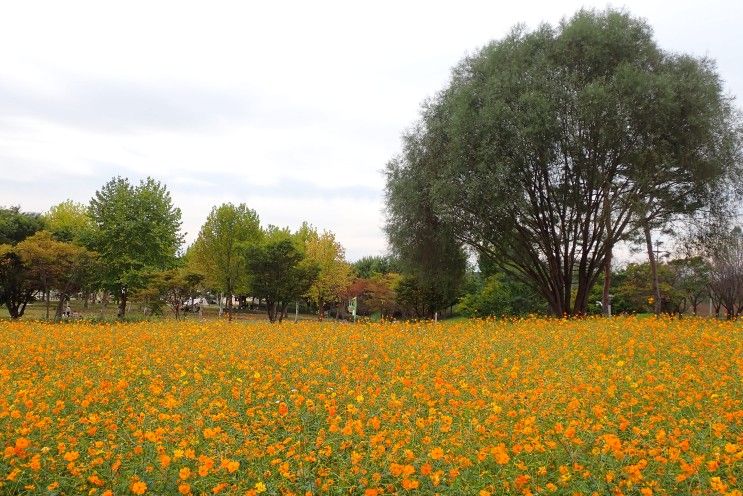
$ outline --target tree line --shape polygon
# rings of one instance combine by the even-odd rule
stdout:
[[[219,304],[219,312],[232,321],[236,302],[242,307],[262,308],[271,322],[282,322],[293,307],[314,312],[322,320],[329,311],[337,318],[348,316],[347,302],[356,297],[359,315],[385,317],[424,317],[431,295],[420,288],[416,279],[403,273],[396,261],[389,256],[370,256],[351,264],[345,258],[345,250],[331,231],[321,231],[305,222],[296,231],[271,225],[262,226],[258,214],[244,204],[226,203],[212,208],[193,243],[183,250],[184,237],[181,231],[181,211],[173,203],[166,186],[150,177],[134,184],[125,178],[115,177],[97,190],[87,205],[66,200],[42,214],[21,211],[20,207],[0,208],[0,300],[13,320],[22,317],[31,301],[44,302],[46,319],[60,320],[72,298],[81,300],[86,308],[90,300],[116,304],[118,317],[123,319],[134,302],[152,313],[161,313],[167,309],[178,319],[194,307],[194,298],[207,298]]]
[[[475,269],[459,258],[464,270],[450,279],[422,278],[395,256],[368,256],[350,264],[344,260],[343,248],[331,232],[320,232],[306,223],[295,231],[273,226],[261,227],[257,213],[244,205],[223,204],[211,210],[194,243],[181,253],[180,211],[173,206],[166,188],[150,178],[133,187],[126,179],[114,178],[97,193],[87,206],[67,200],[41,215],[21,211],[19,207],[0,208],[0,299],[13,319],[23,316],[27,303],[37,298],[45,303],[46,318],[61,319],[66,303],[77,296],[87,303],[92,294],[117,303],[119,317],[124,318],[131,299],[156,313],[167,306],[178,319],[195,296],[215,295],[227,302],[226,315],[231,320],[234,301],[257,300],[272,322],[282,322],[293,303],[314,310],[321,319],[329,309],[335,317],[346,316],[345,302],[356,297],[358,315],[386,318],[429,318],[436,312],[478,317],[548,313],[549,306],[533,288],[503,271],[489,258],[481,255]],[[736,318],[743,310],[743,231],[739,228],[725,230],[726,223],[717,218],[718,224],[702,223],[684,240],[685,256],[657,262],[655,279],[649,262],[632,264],[611,271],[613,313],[640,313],[658,308],[670,314],[696,313],[710,304],[712,314]],[[586,313],[600,312],[604,282],[600,277],[589,293]],[[655,305],[654,279],[657,284],[659,305]],[[670,254],[655,251],[661,259]]]
[[[98,190],[87,205],[67,201],[55,206],[43,214],[24,212],[18,207],[0,208],[0,300],[13,320],[22,317],[29,302],[39,298],[46,302],[46,317],[51,318],[51,293],[57,298],[53,318],[60,319],[70,298],[80,294],[86,303],[92,294],[113,300],[118,306],[118,317],[124,318],[132,298],[154,312],[168,305],[178,319],[189,297],[217,292],[226,301],[228,318],[232,319],[234,298],[249,296],[262,302],[271,321],[282,321],[290,303],[301,300],[313,305],[321,319],[328,307],[340,305],[351,280],[351,266],[345,259],[344,249],[331,231],[320,231],[305,222],[296,232],[273,226],[262,227],[256,212],[245,205],[223,204],[212,209],[193,244],[182,251],[181,210],[174,206],[166,186],[150,177],[134,185],[127,178],[115,177]]]

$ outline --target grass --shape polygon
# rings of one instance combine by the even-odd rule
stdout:
[[[75,319],[100,321],[104,320],[116,320],[118,309],[115,303],[105,304],[91,304],[86,307],[82,302],[74,300],[70,304],[71,310],[78,315]],[[162,313],[157,315],[146,315],[143,311],[141,306],[134,304],[127,308],[127,320],[176,320],[170,308],[163,308]],[[216,305],[204,306],[201,315],[194,313],[181,313],[181,318],[185,320],[219,320],[219,310]],[[27,306],[22,319],[27,320],[46,320],[46,302],[33,302]],[[268,320],[265,311],[252,311],[236,310],[233,316],[233,320],[246,321],[259,321]],[[9,319],[9,314],[5,306],[0,306],[0,319]],[[299,315],[300,320],[317,319],[316,315],[303,313]],[[57,302],[52,301],[49,317],[53,320]],[[294,321],[294,312],[289,312],[288,319]]]

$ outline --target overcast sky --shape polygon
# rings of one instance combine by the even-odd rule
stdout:
[[[452,65],[487,42],[501,37],[518,22],[532,28],[544,21],[554,24],[583,6],[607,7],[605,2],[535,1],[501,2],[319,2],[101,2],[2,2],[0,17],[0,205],[20,205],[24,210],[43,211],[67,198],[86,203],[95,191],[115,174],[137,180],[148,175],[165,182],[183,213],[183,227],[191,243],[211,206],[225,202],[245,202],[259,213],[263,224],[297,227],[303,220],[336,233],[351,260],[385,251],[382,168],[399,149],[401,132],[415,121],[421,102],[446,85]],[[715,58],[729,93],[743,97],[743,1],[665,2],[646,0],[613,4],[649,21],[662,48]]]

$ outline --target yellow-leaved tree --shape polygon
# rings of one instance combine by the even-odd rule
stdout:
[[[207,286],[222,293],[227,299],[228,320],[232,321],[233,295],[247,292],[249,287],[249,275],[246,268],[244,252],[246,248],[259,242],[262,236],[258,214],[244,204],[235,205],[226,203],[212,209],[201,229],[197,239],[187,252],[188,266],[195,272],[204,275]]]
[[[350,265],[345,259],[345,252],[343,247],[335,238],[334,232],[326,231],[320,233],[311,225],[304,223],[297,232],[297,237],[303,242],[305,250],[306,263],[315,264],[319,270],[317,277],[306,294],[307,298],[318,307],[318,319],[323,320],[327,305],[339,303],[346,293],[351,281],[352,270]]]

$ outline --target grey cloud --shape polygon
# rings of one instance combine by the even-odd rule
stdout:
[[[328,177],[324,185],[319,185],[306,181],[279,176],[274,184],[269,185],[253,184],[247,179],[242,178],[235,180],[223,174],[199,173],[188,173],[187,175],[177,176],[170,178],[162,178],[172,191],[176,188],[179,192],[210,197],[217,196],[223,196],[237,198],[249,204],[252,198],[263,197],[324,200],[343,199],[373,200],[381,198],[383,192],[378,188],[362,185],[355,185],[343,183],[343,178]]]
[[[305,198],[338,199],[342,198],[367,200],[380,198],[382,194],[379,189],[360,185],[346,185],[342,183],[342,178],[331,178],[327,180],[326,184],[322,186],[318,186],[308,182],[292,180],[292,179],[282,179],[277,185],[269,187],[260,187],[254,190],[255,194],[263,196],[289,196],[293,198]]]
[[[165,177],[153,170],[151,175],[165,184],[172,193],[192,197],[218,198],[223,197],[235,198],[250,205],[252,199],[269,197],[280,198],[328,200],[344,199],[375,200],[382,198],[382,191],[378,188],[362,185],[350,185],[331,177],[322,186],[306,181],[283,177],[277,177],[276,183],[271,185],[253,184],[243,177],[235,178],[223,173],[191,172],[181,174],[171,173]],[[40,171],[40,176],[6,174],[0,185],[0,198],[12,199],[12,203],[26,204],[30,199],[36,208],[46,209],[57,202],[69,198],[85,202],[109,179],[118,175],[129,178],[135,182],[144,177],[125,166],[112,163],[92,162],[94,173],[82,176],[65,173],[54,174],[54,164],[0,155],[0,170],[11,170]],[[39,190],[49,192],[49,196],[38,195]],[[188,205],[177,205],[184,209]]]
[[[313,117],[306,109],[288,107],[270,108],[257,96],[245,91],[236,90],[224,91],[185,85],[169,84],[165,86],[105,80],[86,80],[68,81],[60,80],[59,85],[65,92],[55,96],[46,95],[18,85],[0,82],[0,113],[6,121],[10,118],[33,118],[65,126],[72,126],[88,130],[110,132],[144,132],[156,129],[179,131],[192,130],[209,132],[226,125],[237,123],[249,123],[263,125],[272,125],[286,120],[294,124],[306,122]]]

